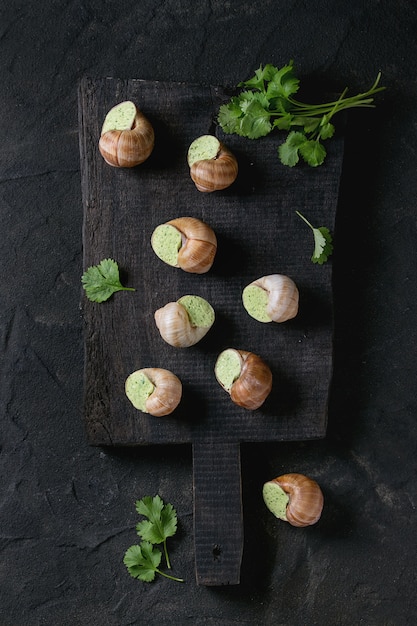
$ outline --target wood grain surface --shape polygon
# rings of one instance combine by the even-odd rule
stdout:
[[[83,229],[83,269],[110,257],[118,262],[123,283],[137,291],[116,293],[107,303],[91,303],[81,294],[85,333],[84,416],[88,440],[92,445],[119,446],[189,443],[193,445],[196,566],[197,583],[208,585],[238,584],[243,537],[239,448],[241,442],[305,440],[323,437],[326,432],[328,399],[332,370],[332,261],[320,266],[310,262],[314,246],[312,232],[296,214],[297,209],[314,225],[334,229],[343,152],[343,135],[329,141],[326,164],[316,169],[303,165],[289,169],[280,164],[276,151],[282,137],[274,135],[255,141],[224,134],[215,123],[219,107],[230,95],[220,87],[128,79],[85,79],[81,82],[79,92],[80,146],[84,218]],[[156,225],[180,216],[195,216],[210,224],[218,237],[218,252],[212,269],[207,275],[192,275],[166,265],[155,256],[149,240]],[[109,167],[98,153],[98,141],[104,117],[111,107],[126,99],[133,100],[154,125],[156,140],[154,152],[145,164],[126,170]],[[214,378],[213,369],[218,353],[229,346],[258,353],[269,365],[273,374],[273,390],[264,405],[254,412],[236,407]],[[176,350],[162,340],[153,320],[154,310],[186,294],[197,294],[207,299],[216,311],[216,322],[206,337],[195,347]],[[233,150],[239,161],[239,178],[228,190],[207,194],[197,191],[190,177],[186,157],[189,144],[201,134],[214,133]],[[260,324],[243,310],[241,295],[244,286],[258,277],[275,273],[288,274],[296,283],[300,292],[299,316],[283,324]],[[123,393],[127,375],[142,367],[162,367],[172,370],[183,382],[183,400],[170,417],[157,418],[137,412]]]

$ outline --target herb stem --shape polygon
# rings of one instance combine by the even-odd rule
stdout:
[[[298,216],[312,229],[313,229],[313,227],[309,221],[297,210],[295,211]]]
[[[171,569],[171,565],[170,560],[168,555],[167,546],[166,538],[163,542],[163,548],[166,562],[168,569]]]
[[[341,99],[324,104],[307,104],[288,98],[288,100],[294,107],[286,111],[286,114],[301,114],[307,117],[312,116],[318,116],[328,114],[332,116],[336,113],[344,109],[361,107],[362,108],[375,108],[373,102],[373,98],[359,99],[355,96],[349,98]],[[270,117],[284,117],[285,115],[282,111],[276,110],[270,110],[269,113]]]
[[[175,577],[164,572],[157,568],[154,571],[161,575],[171,580],[179,582],[184,582],[184,579],[176,577]]]

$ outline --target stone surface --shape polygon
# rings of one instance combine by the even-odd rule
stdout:
[[[255,625],[358,624],[393,626],[415,622],[416,397],[415,392],[416,208],[416,55],[417,9],[411,0],[298,3],[267,0],[258,6],[251,2],[193,2],[138,3],[64,2],[38,4],[17,0],[1,9],[2,111],[0,123],[4,139],[0,159],[1,292],[0,483],[0,620],[1,626],[171,624]],[[77,86],[83,76],[172,80],[232,86],[253,73],[260,63],[284,64],[292,57],[305,81],[320,90],[366,90],[380,69],[387,89],[375,110],[354,111],[349,115],[334,257],[335,329],[335,362],[327,439],[313,443],[243,444],[241,453],[245,538],[241,585],[219,588],[197,586],[194,579],[191,450],[187,445],[129,450],[91,448],[87,443],[82,420],[83,324],[79,307],[82,266],[82,211],[78,141]],[[180,530],[170,546],[175,573],[187,579],[184,585],[160,579],[149,585],[130,579],[122,562],[124,551],[136,541],[134,500],[156,492],[176,506]],[[318,525],[298,530],[274,518],[262,503],[262,482],[290,470],[315,477],[324,491],[325,509]]]

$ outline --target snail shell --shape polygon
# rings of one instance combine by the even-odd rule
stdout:
[[[111,166],[129,168],[141,164],[149,157],[153,150],[155,137],[152,125],[142,112],[130,100],[115,106],[108,113],[104,122],[99,142],[99,150],[105,161]]]
[[[190,168],[190,175],[195,184],[197,189],[202,192],[211,192],[224,189],[228,187],[236,180],[238,172],[238,163],[236,158],[230,150],[221,142],[216,137],[209,135],[204,135],[193,142],[190,147],[188,154],[188,161]],[[208,155],[204,158],[204,151],[201,149],[202,158],[198,157],[199,152],[194,149],[202,141],[209,143],[209,148],[206,153]]]
[[[166,262],[182,269],[187,272],[201,274],[208,272],[213,264],[217,249],[217,240],[214,231],[205,223],[197,218],[189,217],[181,217],[172,220],[156,228],[151,239],[151,243],[154,250],[159,257]],[[181,243],[180,248],[173,261],[168,260],[166,252],[162,247],[165,242],[158,244],[158,240],[163,238],[163,232],[160,238],[159,234],[166,226],[170,226],[176,229],[181,235]]]
[[[171,302],[156,311],[154,315],[156,325],[162,337],[166,342],[174,347],[182,348],[191,347],[200,341],[207,333],[214,322],[214,310],[208,302],[198,296],[184,296],[176,302]],[[194,313],[197,308],[197,322]],[[187,305],[191,302],[191,308]]]
[[[254,281],[245,287],[242,296],[244,305],[248,313],[257,320],[263,322],[276,322],[281,323],[293,318],[297,315],[299,304],[299,292],[297,287],[293,280],[287,276],[280,274],[271,274],[273,275],[264,276]]]
[[[324,497],[319,485],[315,480],[301,474],[295,473],[289,473],[278,477],[270,481],[264,485],[264,498],[267,505],[274,514],[294,526],[299,527],[304,527],[314,524],[320,519],[324,503]],[[288,502],[284,511],[277,511],[276,506],[279,497],[277,489],[275,498],[274,489],[276,486],[283,491],[288,498]]]
[[[252,352],[230,348],[221,353],[216,361],[215,370],[216,377],[221,386],[226,389],[230,395],[232,401],[236,404],[247,409],[254,410],[260,407],[265,401],[272,389],[272,374],[268,365],[257,355]],[[225,363],[230,365],[230,371],[225,374],[224,367]]]
[[[172,413],[178,405],[182,396],[182,384],[178,377],[170,371],[162,368],[143,368],[132,373],[127,379],[125,385],[126,394],[134,406],[138,409],[157,417],[164,416]]]

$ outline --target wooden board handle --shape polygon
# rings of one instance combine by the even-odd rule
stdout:
[[[239,584],[243,545],[243,518],[240,457],[240,444],[236,442],[229,443],[207,442],[207,443],[193,443],[194,522],[196,579],[198,585],[214,586]]]

